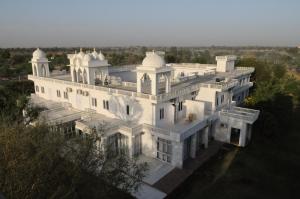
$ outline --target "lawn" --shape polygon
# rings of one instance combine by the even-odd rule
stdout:
[[[274,137],[268,137],[260,133],[258,129],[254,129],[252,141],[246,148],[234,148],[230,147],[228,151],[224,150],[204,165],[179,188],[170,198],[190,198],[221,199],[228,198],[232,199],[237,198],[273,198],[300,198],[300,109],[298,108],[293,115],[293,118],[290,123],[292,126],[291,130],[284,132]]]

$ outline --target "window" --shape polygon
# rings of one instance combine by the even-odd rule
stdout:
[[[77,90],[77,94],[83,94],[83,91],[79,89]]]
[[[158,138],[157,143],[157,158],[166,162],[171,162],[172,146],[171,141],[160,138]]]
[[[128,104],[126,107],[126,111],[127,115],[130,115],[130,108]]]
[[[45,91],[44,92],[44,87],[41,87],[41,92],[44,93]]]
[[[183,102],[179,102],[178,109],[178,111],[182,111],[183,107]]]
[[[164,108],[161,108],[160,111],[160,120],[164,119]]]
[[[37,93],[38,91],[39,93],[39,87],[37,86],[35,88]]]
[[[109,110],[109,102],[107,100],[103,100],[103,108],[107,110]]]
[[[97,107],[97,99],[96,98],[92,98],[92,106]]]
[[[61,95],[60,90],[57,90],[57,97],[61,97]]]
[[[221,98],[221,105],[224,101],[224,95],[222,95]]]
[[[68,99],[68,93],[66,92],[64,92],[64,98],[67,99]]]

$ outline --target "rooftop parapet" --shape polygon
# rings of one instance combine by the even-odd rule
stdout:
[[[220,114],[220,118],[222,122],[226,123],[230,118],[239,119],[251,124],[253,124],[258,118],[260,110],[256,110],[245,108],[238,107],[234,107],[230,109],[225,109],[221,110]]]
[[[238,58],[234,55],[227,55],[223,56],[216,56],[216,61],[222,60],[225,61],[234,61]]]

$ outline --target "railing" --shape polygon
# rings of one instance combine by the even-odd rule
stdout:
[[[206,83],[202,83],[201,86],[202,87],[210,88],[219,89],[225,90],[233,87],[238,85],[239,84],[238,80],[234,79],[230,80],[230,82],[220,82]]]
[[[120,89],[111,88],[107,87],[85,84],[74,82],[63,80],[56,79],[44,77],[39,77],[31,75],[28,75],[28,79],[32,80],[36,79],[41,80],[43,80],[55,83],[62,83],[67,85],[76,86],[76,87],[92,89],[96,90],[105,91],[111,93],[120,94],[130,96],[134,96],[144,98],[144,99],[155,100],[155,96],[148,94],[139,93],[132,91],[127,91]]]
[[[129,87],[135,87],[138,85],[136,83],[132,82],[127,82],[123,81],[122,84],[122,86]]]

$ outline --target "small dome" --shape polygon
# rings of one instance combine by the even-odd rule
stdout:
[[[165,66],[166,63],[165,62],[163,58],[153,51],[154,52],[148,53],[146,53],[146,57],[144,59],[142,63],[142,66],[144,66],[158,68]]]
[[[38,48],[33,52],[33,57],[36,58],[46,58],[46,55],[43,51]]]
[[[103,55],[101,51],[100,51],[98,55],[99,59],[99,60],[104,61],[105,60],[105,56]]]
[[[85,54],[84,59],[86,61],[90,61],[92,58],[90,54]]]
[[[82,48],[80,48],[80,52],[78,53],[76,57],[78,58],[82,58],[86,55],[85,54],[82,50]]]

